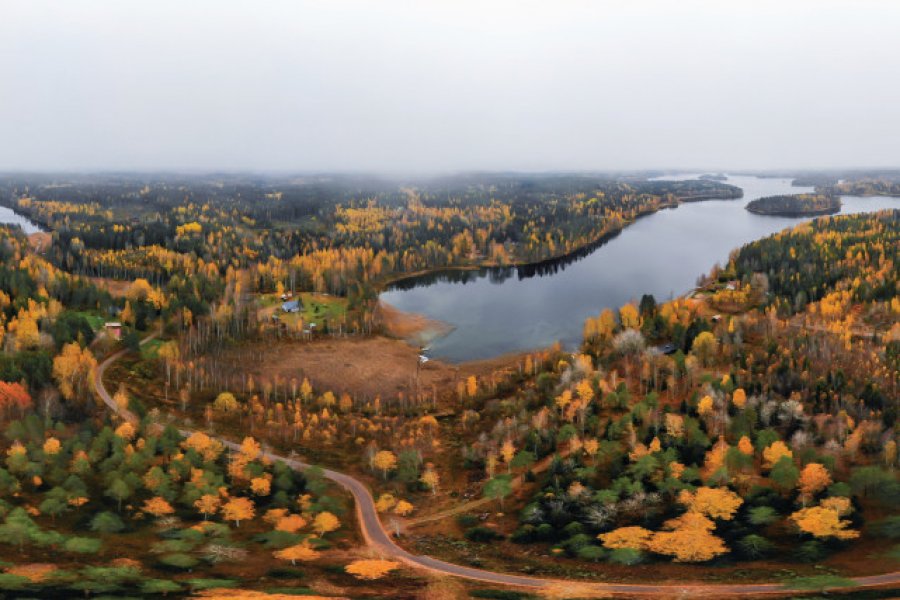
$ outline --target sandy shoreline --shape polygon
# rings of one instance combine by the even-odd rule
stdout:
[[[445,336],[452,332],[456,328],[448,323],[432,319],[421,314],[404,312],[379,299],[378,313],[386,334],[392,337],[399,338],[414,346],[421,348],[427,346],[435,340]]]

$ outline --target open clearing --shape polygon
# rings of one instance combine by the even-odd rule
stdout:
[[[328,338],[311,342],[284,341],[246,344],[227,352],[219,359],[241,371],[270,380],[277,376],[288,379],[308,377],[315,389],[349,393],[360,399],[373,399],[377,394],[384,398],[394,398],[400,392],[408,394],[415,390],[418,350],[403,341],[379,336],[372,337]],[[419,366],[419,389],[421,394],[430,394],[434,386],[443,393],[453,393],[458,379],[474,374],[480,378],[502,368],[514,368],[518,363],[517,356],[505,356],[496,359],[453,365],[435,359]]]

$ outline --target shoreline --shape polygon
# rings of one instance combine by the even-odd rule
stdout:
[[[386,278],[377,284],[378,289],[380,294],[395,286],[408,283],[413,280],[429,276],[438,276],[443,273],[460,273],[485,270],[500,269],[515,269],[519,270],[538,269],[561,263],[567,265],[578,260],[617,236],[639,220],[665,210],[677,209],[682,203],[694,203],[714,200],[731,201],[743,199],[743,195],[735,198],[714,196],[708,196],[684,198],[678,198],[673,201],[661,204],[654,209],[641,212],[631,219],[622,222],[621,226],[603,233],[594,239],[570,251],[540,260],[533,261],[515,262],[505,265],[489,262],[482,262],[478,264],[452,265],[437,268],[423,269],[413,272],[399,274]]]
[[[434,341],[450,334],[456,327],[451,324],[431,318],[419,313],[403,311],[380,299],[379,298],[377,312],[386,336],[401,340],[412,346],[417,347],[421,352]]]

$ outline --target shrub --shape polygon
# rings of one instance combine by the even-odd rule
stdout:
[[[458,525],[464,528],[469,528],[474,526],[478,524],[478,519],[476,516],[469,514],[461,514],[456,517],[456,521]]]
[[[900,538],[900,515],[894,515],[876,522],[871,525],[871,529],[874,534],[882,537],[895,538]]]
[[[577,551],[577,556],[582,560],[597,562],[606,557],[607,553],[602,547],[591,544],[580,547]]]
[[[490,542],[496,540],[503,539],[502,535],[491,529],[483,526],[478,526],[467,530],[464,535],[469,540],[475,542]]]
[[[765,526],[772,523],[778,519],[779,517],[778,513],[772,508],[768,506],[760,506],[749,509],[747,518],[750,523],[755,526]]]
[[[625,565],[633,565],[638,564],[643,561],[644,557],[643,553],[641,551],[630,548],[619,548],[612,550],[609,556],[609,562]]]
[[[30,583],[30,580],[26,577],[5,573],[0,573],[0,589],[5,590],[17,590],[22,589]]]
[[[182,540],[176,539],[170,539],[154,543],[151,547],[151,552],[160,554],[175,553],[182,553],[191,551],[194,546],[192,543]]]
[[[828,487],[828,496],[835,496],[850,497],[852,494],[852,490],[849,484],[845,482],[837,482]]]
[[[759,535],[752,534],[746,536],[740,540],[737,544],[738,549],[743,556],[752,559],[758,559],[768,554],[774,549],[774,545],[767,539]]]
[[[115,513],[105,511],[97,514],[92,520],[90,525],[90,529],[95,532],[106,534],[116,533],[121,531],[126,527],[121,518]]]
[[[305,576],[303,571],[289,566],[281,566],[273,568],[267,572],[267,576],[274,578],[285,579],[301,579]]]
[[[238,580],[230,579],[204,578],[199,578],[197,579],[189,579],[186,582],[190,587],[193,592],[200,590],[219,588],[227,588],[235,586]]]
[[[266,548],[275,549],[280,549],[298,544],[308,537],[308,535],[292,533],[284,531],[271,531],[254,537],[254,541],[263,543]]]
[[[181,591],[181,586],[177,583],[171,580],[157,579],[148,579],[141,584],[140,590],[142,594],[160,594],[165,595],[169,593]]]
[[[198,560],[195,558],[186,554],[180,553],[174,553],[161,556],[159,560],[161,564],[166,565],[164,566],[180,569],[190,569],[198,564]]]
[[[797,559],[804,562],[816,562],[820,560],[825,556],[826,552],[824,545],[822,543],[815,541],[809,541],[802,544],[797,548],[796,555]]]
[[[562,546],[566,551],[569,554],[573,556],[577,555],[578,550],[592,543],[593,538],[587,534],[579,533],[562,542]]]
[[[556,538],[556,532],[555,528],[551,525],[547,523],[543,523],[536,528],[536,535],[537,539],[544,541],[550,540]]]
[[[91,554],[96,553],[100,550],[102,543],[99,539],[82,537],[73,537],[67,540],[66,540],[63,547],[68,552]]]
[[[536,529],[533,525],[527,524],[522,526],[521,526],[514,531],[510,538],[514,543],[525,544],[535,541],[536,537]]]

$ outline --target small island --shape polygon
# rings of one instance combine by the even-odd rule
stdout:
[[[841,202],[838,196],[827,194],[796,194],[792,195],[780,195],[765,197],[754,200],[747,204],[746,209],[754,214],[796,217],[826,215],[838,213],[841,207]]]
[[[723,174],[703,174],[698,179],[702,180],[723,182],[727,181],[728,177]]]

